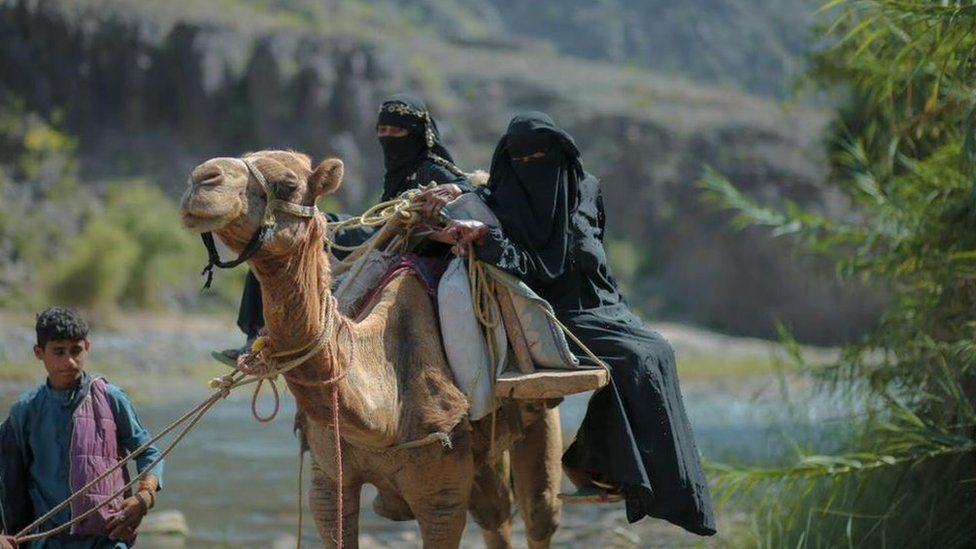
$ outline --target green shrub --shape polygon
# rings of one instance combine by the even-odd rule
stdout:
[[[717,487],[725,494],[764,493],[756,518],[756,544],[769,547],[976,547],[976,280],[976,61],[976,10],[967,3],[908,0],[833,0],[824,8],[837,19],[825,32],[825,48],[815,56],[810,80],[821,89],[848,94],[848,102],[839,112],[828,143],[833,163],[832,183],[848,197],[857,214],[842,220],[826,218],[789,203],[779,210],[763,207],[714,173],[707,173],[704,182],[709,198],[737,212],[737,223],[769,227],[775,234],[793,234],[812,252],[833,259],[840,273],[891,288],[892,301],[875,332],[849,346],[835,364],[807,370],[822,386],[850,398],[857,412],[835,418],[851,428],[843,451],[825,455],[799,450],[796,462],[773,468],[719,468]]]
[[[188,284],[188,274],[195,270],[199,256],[194,249],[192,236],[182,228],[177,207],[155,187],[140,181],[115,182],[107,192],[104,208],[93,217],[82,232],[68,247],[69,256],[54,268],[48,287],[51,298],[61,302],[108,312],[119,306],[146,307],[153,308],[161,306],[164,292]]]
[[[179,209],[156,187],[143,181],[118,182],[110,188],[107,194],[104,217],[108,222],[122,230],[134,244],[138,252],[120,297],[122,304],[140,307],[158,307],[161,303],[162,294],[166,289],[177,285],[196,269],[197,252],[194,238],[181,226]]]
[[[104,219],[95,219],[68,247],[69,257],[54,268],[49,286],[49,297],[56,302],[102,311],[109,311],[115,308],[128,284],[131,273],[139,256],[139,246],[130,239],[123,228],[114,225]]]

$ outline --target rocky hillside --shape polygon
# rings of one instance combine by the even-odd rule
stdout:
[[[685,0],[461,0],[368,0],[386,11],[399,9],[414,22],[424,24],[442,36],[456,40],[503,44],[541,42],[550,44],[562,53],[592,59],[639,66],[720,86],[739,88],[753,93],[781,97],[788,96],[792,81],[802,70],[803,55],[810,47],[810,26],[819,3],[815,0]]]
[[[345,209],[358,209],[377,196],[382,167],[372,130],[376,106],[388,93],[409,88],[424,94],[441,121],[448,144],[465,168],[486,167],[495,140],[516,110],[545,109],[578,138],[587,168],[604,179],[615,268],[628,285],[632,303],[653,318],[688,320],[735,333],[769,336],[775,319],[785,320],[807,341],[829,342],[861,330],[874,314],[861,293],[839,288],[790,251],[788,244],[755,233],[727,233],[724,216],[703,208],[694,185],[704,165],[711,165],[770,203],[788,197],[829,212],[844,210],[820,185],[826,172],[819,141],[826,114],[803,108],[784,110],[776,103],[728,90],[717,90],[669,76],[563,55],[535,42],[450,40],[359,2],[241,2],[197,3],[181,0],[158,4],[131,0],[0,0],[0,94],[23,101],[26,108],[58,122],[76,138],[80,175],[85,182],[135,175],[153,180],[174,198],[181,192],[188,170],[203,158],[271,147],[291,147],[317,156],[338,155],[346,162],[348,176],[339,196]]]

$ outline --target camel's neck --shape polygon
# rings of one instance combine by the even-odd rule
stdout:
[[[321,241],[320,230],[316,224],[308,229],[313,234],[292,253],[284,257],[256,257],[250,261],[253,272],[260,282],[265,324],[265,335],[271,347],[277,352],[303,348],[319,335],[323,326],[322,310],[325,293],[330,291],[330,274],[325,256],[317,243]],[[328,375],[333,372],[318,372]]]
[[[353,350],[364,345],[357,327],[339,313],[329,294],[325,303],[326,315],[326,323],[333,327],[324,348],[310,356],[307,361],[284,375],[300,409],[319,421],[331,423],[333,385],[322,382],[344,376],[337,384],[344,438],[368,446],[385,447],[396,433],[390,425],[395,425],[398,416],[393,409],[396,399],[377,389],[366,381],[382,376],[390,368],[372,367]],[[303,349],[317,342],[323,331],[323,296],[330,292],[331,275],[327,257],[321,246],[324,226],[316,220],[309,227],[310,234],[300,248],[283,258],[270,258],[258,253],[250,262],[253,272],[260,282],[265,322],[264,334],[273,352]],[[285,361],[302,356],[303,351],[280,359]],[[392,382],[381,387],[393,387]]]

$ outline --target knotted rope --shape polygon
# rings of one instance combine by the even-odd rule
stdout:
[[[339,221],[327,223],[327,228],[330,233],[334,234],[339,231],[351,228],[358,228],[381,227],[392,221],[406,222],[416,218],[419,213],[420,205],[412,200],[414,194],[409,192],[396,198],[374,205],[362,214]],[[344,246],[334,242],[330,242],[330,248],[345,251],[355,251],[363,245],[351,246]]]
[[[408,191],[393,199],[379,203],[369,208],[362,214],[344,220],[326,223],[327,233],[334,235],[343,230],[355,228],[370,228],[385,227],[391,224],[399,225],[401,230],[405,229],[409,230],[421,223],[422,203],[416,201],[415,197],[432,186],[422,186]],[[382,242],[371,242],[377,237],[383,236],[382,231],[362,244],[351,246],[339,245],[333,238],[325,237],[327,251],[337,250],[351,252],[349,256],[340,263],[351,263],[356,258],[374,248]]]

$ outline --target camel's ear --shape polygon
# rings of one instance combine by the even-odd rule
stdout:
[[[344,166],[341,160],[333,158],[322,161],[315,169],[309,178],[309,189],[317,196],[321,196],[335,191],[340,186],[344,171]]]

